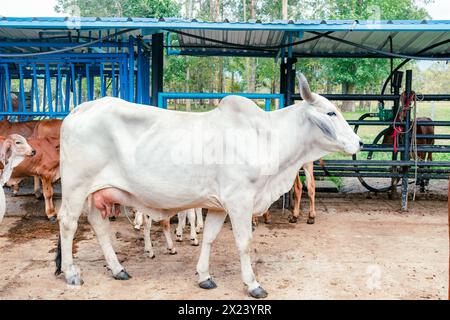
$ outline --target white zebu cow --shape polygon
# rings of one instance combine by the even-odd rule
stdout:
[[[25,156],[31,156],[35,154],[35,150],[29,145],[24,137],[20,135],[16,134],[12,134],[7,137],[0,137],[0,208],[0,223],[2,222],[6,209],[6,201],[3,187],[5,183],[9,180],[12,174],[14,168],[18,166],[25,158]]]
[[[82,283],[79,269],[73,264],[72,245],[79,217],[86,201],[90,204],[88,218],[96,234],[108,264],[116,279],[125,280],[130,277],[118,260],[110,241],[108,216],[114,203],[137,208],[145,212],[149,209],[159,211],[159,219],[166,219],[182,210],[199,207],[207,208],[202,245],[197,268],[199,287],[209,289],[216,287],[209,273],[209,257],[212,244],[222,227],[225,217],[229,215],[235,239],[240,255],[242,278],[250,295],[257,298],[267,297],[267,293],[256,280],[251,264],[250,247],[252,236],[252,213],[262,215],[274,201],[290,190],[301,166],[337,150],[352,154],[358,152],[362,143],[334,105],[324,97],[311,92],[305,78],[300,75],[300,87],[303,102],[272,112],[264,112],[251,100],[237,96],[229,96],[221,100],[218,107],[212,111],[201,113],[181,112],[149,107],[109,97],[81,104],[65,118],[61,131],[61,169],[62,201],[59,213],[61,264],[57,255],[57,273],[63,271],[68,283],[74,285]]]

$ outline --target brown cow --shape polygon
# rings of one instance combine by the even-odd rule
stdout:
[[[12,123],[5,119],[0,122],[0,135],[7,135],[13,133],[19,134],[27,138],[33,137],[38,139],[45,138],[52,138],[59,141],[60,135],[60,131],[62,120],[58,119],[47,119],[40,121],[14,122]],[[13,191],[13,195],[17,195],[19,188],[19,184],[25,177],[21,179],[18,178],[8,182],[7,185],[11,187]],[[40,183],[39,179],[36,175],[34,178],[34,193],[37,198],[41,198],[42,195],[40,191]],[[59,150],[59,144],[54,143],[55,147]]]
[[[53,183],[60,178],[59,167],[59,139],[49,138],[29,138],[28,142],[36,152],[35,156],[30,158],[26,158],[21,164],[14,169],[10,180],[8,184],[13,186],[13,191],[17,193],[18,183],[17,181],[19,181],[29,176],[33,176],[37,177],[42,181],[43,193],[45,201],[45,212],[50,221],[56,221],[56,212],[53,203],[53,190],[52,183]]]

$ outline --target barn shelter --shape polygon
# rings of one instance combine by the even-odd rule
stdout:
[[[387,191],[389,187],[382,188],[371,186],[364,178],[371,177],[398,178],[402,179],[402,208],[406,211],[408,182],[411,178],[422,183],[428,179],[448,179],[450,161],[418,162],[411,159],[414,144],[409,129],[412,124],[423,125],[410,116],[415,97],[410,69],[404,74],[398,70],[411,59],[432,60],[448,60],[450,56],[450,20],[438,21],[391,20],[387,21],[325,20],[229,22],[207,22],[174,18],[157,19],[137,18],[60,17],[56,18],[36,17],[23,18],[1,17],[0,22],[0,116],[16,121],[47,117],[63,117],[80,103],[107,95],[119,97],[129,101],[166,108],[168,99],[214,99],[223,97],[230,93],[194,92],[164,92],[164,55],[263,57],[276,59],[280,66],[280,92],[276,94],[238,93],[253,99],[265,99],[265,110],[270,111],[274,98],[282,108],[301,98],[295,89],[295,63],[304,57],[329,58],[347,57],[358,58],[385,58],[391,60],[391,70],[378,94],[323,94],[330,100],[379,101],[379,112],[365,114],[359,119],[349,121],[357,130],[362,125],[380,126],[380,133],[373,142],[365,144],[363,150],[368,152],[367,159],[327,160],[325,168],[316,167],[316,175],[346,176],[357,177],[371,191]],[[435,139],[435,145],[419,145],[415,151],[450,153],[450,147],[438,142],[450,139],[450,134],[419,135],[415,138]],[[394,124],[401,129],[397,145],[378,145],[386,130]],[[392,161],[371,161],[373,152],[392,152]],[[450,100],[450,94],[428,94],[420,97],[423,101]],[[450,126],[450,121],[433,121],[434,126]],[[394,58],[405,59],[398,65],[394,65]],[[397,114],[402,114],[401,120],[395,121]]]

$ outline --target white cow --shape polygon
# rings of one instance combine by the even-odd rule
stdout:
[[[16,134],[12,134],[7,137],[0,137],[0,207],[0,223],[2,222],[6,209],[6,201],[4,192],[3,187],[5,183],[9,180],[12,174],[14,168],[18,166],[25,158],[25,156],[32,156],[36,153],[34,149],[29,145],[24,137],[20,135]]]
[[[73,264],[72,245],[77,223],[85,202],[90,202],[88,218],[96,234],[108,264],[115,278],[125,280],[130,277],[118,260],[110,241],[108,216],[115,203],[143,210],[159,211],[159,219],[166,219],[182,210],[200,207],[208,209],[199,261],[197,265],[198,283],[201,288],[209,289],[217,287],[208,271],[211,246],[221,229],[227,213],[230,218],[233,232],[240,256],[242,278],[251,297],[262,298],[268,295],[256,279],[251,265],[250,250],[252,235],[252,213],[261,215],[282,195],[290,190],[300,168],[305,164],[333,152],[340,151],[353,154],[359,151],[362,143],[334,105],[324,97],[311,92],[305,78],[302,74],[299,78],[303,102],[272,112],[264,112],[251,100],[238,96],[229,96],[221,100],[218,107],[212,111],[201,113],[173,111],[130,103],[120,99],[108,97],[81,104],[65,118],[61,131],[61,168],[62,202],[58,217],[60,221],[60,247],[61,257],[57,256],[57,273],[63,272],[69,284],[78,285],[82,283],[79,269]]]

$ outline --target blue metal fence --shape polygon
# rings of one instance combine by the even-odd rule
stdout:
[[[0,58],[0,118],[7,116],[10,121],[24,121],[46,117],[50,118],[63,117],[69,113],[73,108],[83,102],[108,95],[118,97],[133,102],[149,102],[149,55],[145,51],[141,43],[131,36],[127,39],[117,40],[114,47],[112,42],[98,44],[98,47],[87,47],[85,52],[69,52],[41,55],[37,54],[29,57],[16,57]],[[29,49],[35,44],[42,46],[44,42],[38,43],[14,42],[14,48],[20,47]],[[62,42],[51,42],[51,47],[71,47],[74,43]],[[0,42],[0,50],[12,46],[11,42]]]
[[[196,93],[174,92],[159,92],[158,97],[158,107],[167,109],[167,99],[221,99],[229,95],[235,95],[242,96],[247,98],[256,100],[261,99],[265,100],[265,111],[271,111],[271,100],[278,100],[280,108],[283,108],[285,105],[284,98],[284,94],[276,94],[254,93],[240,93],[242,92],[234,93]]]

